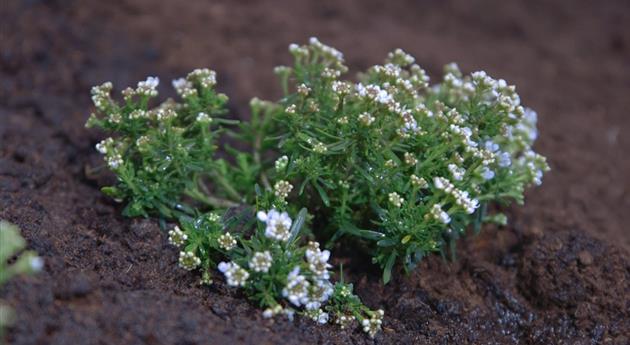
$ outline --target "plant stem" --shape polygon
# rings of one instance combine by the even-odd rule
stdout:
[[[255,164],[257,164],[260,168],[260,177],[263,184],[266,190],[271,191],[272,189],[270,183],[266,174],[262,166],[260,154],[261,144],[262,139],[260,134],[260,130],[255,139],[253,150],[253,156]]]
[[[235,207],[239,205],[239,204],[230,200],[218,198],[213,196],[203,194],[197,189],[187,189],[184,193],[195,200],[215,208],[226,208]]]
[[[233,186],[219,173],[214,172],[212,175],[220,185],[230,197],[232,200],[236,200],[239,202],[243,200],[243,198]]]

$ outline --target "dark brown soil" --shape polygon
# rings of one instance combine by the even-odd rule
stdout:
[[[268,321],[238,293],[219,282],[207,289],[195,285],[199,278],[176,267],[176,253],[153,220],[123,219],[119,206],[98,192],[99,182],[88,179],[83,170],[100,162],[92,147],[102,135],[82,128],[90,110],[88,87],[109,79],[120,88],[148,75],[158,74],[164,82],[195,67],[208,66],[218,71],[222,90],[232,96],[231,106],[235,116],[246,117],[249,97],[277,98],[280,94],[271,71],[273,66],[290,61],[285,47],[314,35],[344,51],[352,69],[380,62],[387,51],[398,46],[410,51],[435,77],[446,62],[457,61],[465,72],[482,68],[517,85],[525,103],[539,111],[541,136],[537,149],[548,157],[552,168],[541,187],[529,192],[526,206],[509,209],[511,225],[504,229],[485,229],[482,235],[464,241],[456,263],[430,256],[411,276],[399,276],[386,287],[379,286],[377,270],[362,264],[365,260],[338,253],[362,297],[371,306],[386,309],[385,329],[373,342],[392,344],[630,344],[630,167],[630,29],[629,1],[425,1],[246,1],[7,1],[0,1],[0,217],[19,224],[28,243],[46,259],[45,271],[36,276],[16,279],[2,288],[0,296],[17,309],[18,321],[8,334],[9,344],[86,344],[373,343],[361,331],[314,325],[310,320]]]

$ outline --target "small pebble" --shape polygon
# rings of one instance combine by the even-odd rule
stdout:
[[[581,264],[585,266],[587,266],[593,263],[593,258],[590,252],[583,250],[578,253],[578,259]]]

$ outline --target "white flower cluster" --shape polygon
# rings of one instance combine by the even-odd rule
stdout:
[[[411,55],[403,51],[403,50],[399,48],[389,53],[387,57],[387,62],[399,66],[404,67],[412,64],[415,62],[415,58]]]
[[[148,77],[145,81],[138,82],[137,87],[135,93],[143,96],[154,97],[158,95],[158,91],[156,89],[159,84],[159,77]]]
[[[97,109],[103,111],[113,102],[110,95],[113,85],[111,82],[106,82],[100,85],[92,87],[91,94],[92,100]]]
[[[395,192],[392,192],[388,194],[389,202],[395,206],[395,207],[400,208],[402,205],[404,201],[404,200],[399,194]]]
[[[422,177],[418,177],[417,175],[413,174],[410,177],[410,178],[412,185],[413,185],[420,188],[424,188],[428,187],[428,182]]]
[[[330,251],[327,250],[321,251],[319,247],[319,243],[311,241],[308,244],[305,256],[308,263],[309,269],[318,279],[329,279],[329,274],[328,270],[331,266],[328,262],[330,255]]]
[[[463,168],[459,167],[455,164],[449,164],[448,166],[448,170],[449,170],[454,180],[458,181],[462,180],[466,172],[467,171]]]
[[[352,87],[350,83],[345,81],[339,81],[337,80],[332,83],[331,88],[333,91],[338,96],[344,96],[350,93],[352,89]]]
[[[257,218],[262,222],[266,223],[265,236],[282,242],[286,242],[289,238],[292,221],[287,212],[283,212],[281,213],[274,209],[267,212],[261,211],[257,212]]]
[[[253,271],[258,272],[262,272],[267,273],[271,267],[273,262],[272,254],[268,251],[264,251],[262,252],[258,252],[254,253],[254,254],[249,262],[249,266]]]
[[[362,83],[357,83],[355,87],[357,94],[362,97],[367,98],[375,102],[380,103],[384,105],[389,105],[393,101],[393,97],[385,90],[378,85],[374,84],[363,85]]]
[[[155,112],[155,116],[158,121],[167,121],[173,119],[177,117],[177,112],[173,109],[169,107],[160,107],[162,108],[158,108]]]
[[[341,329],[345,329],[349,327],[354,321],[356,319],[355,316],[351,315],[340,315],[335,321],[335,323],[339,325]]]
[[[287,156],[285,155],[283,156],[282,156],[275,161],[275,167],[276,171],[280,172],[285,170],[288,164],[289,160]]]
[[[276,196],[277,197],[281,199],[286,199],[293,188],[293,186],[288,182],[284,180],[279,180],[274,186],[274,192]]]
[[[300,274],[300,269],[297,265],[289,274],[287,277],[287,283],[282,292],[283,297],[287,298],[291,303],[298,307],[304,304],[308,303],[308,295],[310,283],[305,276]]]
[[[223,234],[218,238],[219,247],[227,251],[229,251],[236,247],[237,243],[236,239],[228,232],[227,232]]]
[[[113,170],[118,169],[124,162],[122,156],[119,151],[116,147],[115,142],[113,138],[109,137],[96,144],[96,148],[98,152],[105,155],[105,161],[109,167]]]
[[[270,318],[274,316],[279,314],[283,314],[287,316],[287,318],[291,321],[293,321],[294,317],[294,310],[290,308],[282,308],[280,304],[276,305],[272,308],[268,308],[263,311],[262,316],[265,318]]]
[[[328,323],[329,319],[329,314],[325,312],[321,309],[309,309],[306,311],[306,315],[312,319],[314,321],[315,321],[320,324],[324,324]]]
[[[358,116],[358,120],[364,125],[366,126],[370,126],[375,120],[375,119],[370,113],[366,112],[364,112]]]
[[[113,138],[109,137],[96,144],[95,149],[102,154],[107,154],[109,150],[111,150],[114,146],[114,142]]]
[[[309,40],[309,45],[310,43],[311,47],[336,60],[340,62],[341,63],[343,63],[344,59],[343,54],[335,48],[325,45],[319,41],[316,37],[311,37]]]
[[[179,257],[179,263],[180,267],[190,271],[193,270],[198,267],[201,263],[201,259],[194,254],[196,253],[189,251],[181,251]]]
[[[332,284],[326,279],[314,279],[313,281],[309,281],[307,277],[299,272],[301,267],[297,266],[288,274],[286,286],[282,289],[282,294],[289,302],[298,307],[303,306],[308,310],[317,310],[329,299],[333,292]]]
[[[242,268],[237,264],[233,262],[221,262],[218,266],[218,270],[223,273],[229,286],[238,287],[244,287],[249,277],[249,272]]]
[[[451,220],[449,214],[442,209],[442,205],[440,204],[434,204],[431,209],[430,213],[426,215],[429,216],[429,214],[435,219],[445,224],[449,224]]]
[[[404,160],[407,165],[413,166],[417,164],[418,162],[417,158],[411,153],[407,152],[405,152],[404,155]]]
[[[213,120],[207,113],[203,112],[199,112],[196,117],[197,122],[204,123],[208,124],[212,122]]]
[[[191,82],[198,82],[202,88],[207,89],[212,87],[216,85],[216,72],[207,68],[203,68],[199,69],[196,69],[189,73],[186,79]]]
[[[375,336],[381,328],[383,316],[384,316],[384,312],[381,308],[372,315],[370,319],[363,319],[362,322],[363,331],[367,333],[370,337],[374,338]]]
[[[168,240],[170,244],[179,247],[183,246],[188,238],[188,237],[177,225],[171,230],[170,229],[168,233],[169,237]]]
[[[470,197],[469,192],[460,190],[453,185],[448,179],[440,177],[434,177],[434,186],[439,190],[443,190],[443,191],[452,195],[456,203],[464,209],[468,214],[472,214],[479,206],[478,200]],[[442,217],[438,218],[442,220]]]
[[[343,54],[335,48],[323,44],[315,37],[311,37],[308,45],[300,46],[294,43],[289,45],[289,52],[294,55],[297,60],[308,58],[311,54],[318,57],[319,61],[326,66],[322,74],[323,78],[334,78],[339,76],[340,72],[344,72],[348,69],[344,65],[344,61]]]
[[[192,83],[184,78],[180,78],[172,81],[172,85],[173,87],[176,91],[178,95],[184,99],[197,95],[197,91],[194,87]]]
[[[305,84],[303,83],[297,86],[297,92],[301,95],[305,97],[311,92],[311,89]]]

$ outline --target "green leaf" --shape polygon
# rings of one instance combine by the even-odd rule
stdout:
[[[377,242],[377,245],[381,247],[387,247],[396,245],[398,243],[397,239],[389,238],[385,238],[387,239],[383,239]]]
[[[302,208],[299,212],[291,227],[290,234],[288,242],[290,243],[297,238],[297,236],[299,233],[303,225],[304,224],[308,213],[306,208]]]
[[[385,265],[383,273],[383,283],[386,284],[391,280],[391,275],[392,269],[396,259],[397,253],[396,251],[393,251],[389,256]]]
[[[326,192],[317,182],[314,182],[312,183],[318,192],[325,206],[329,207],[330,205],[330,201],[328,196]]]

